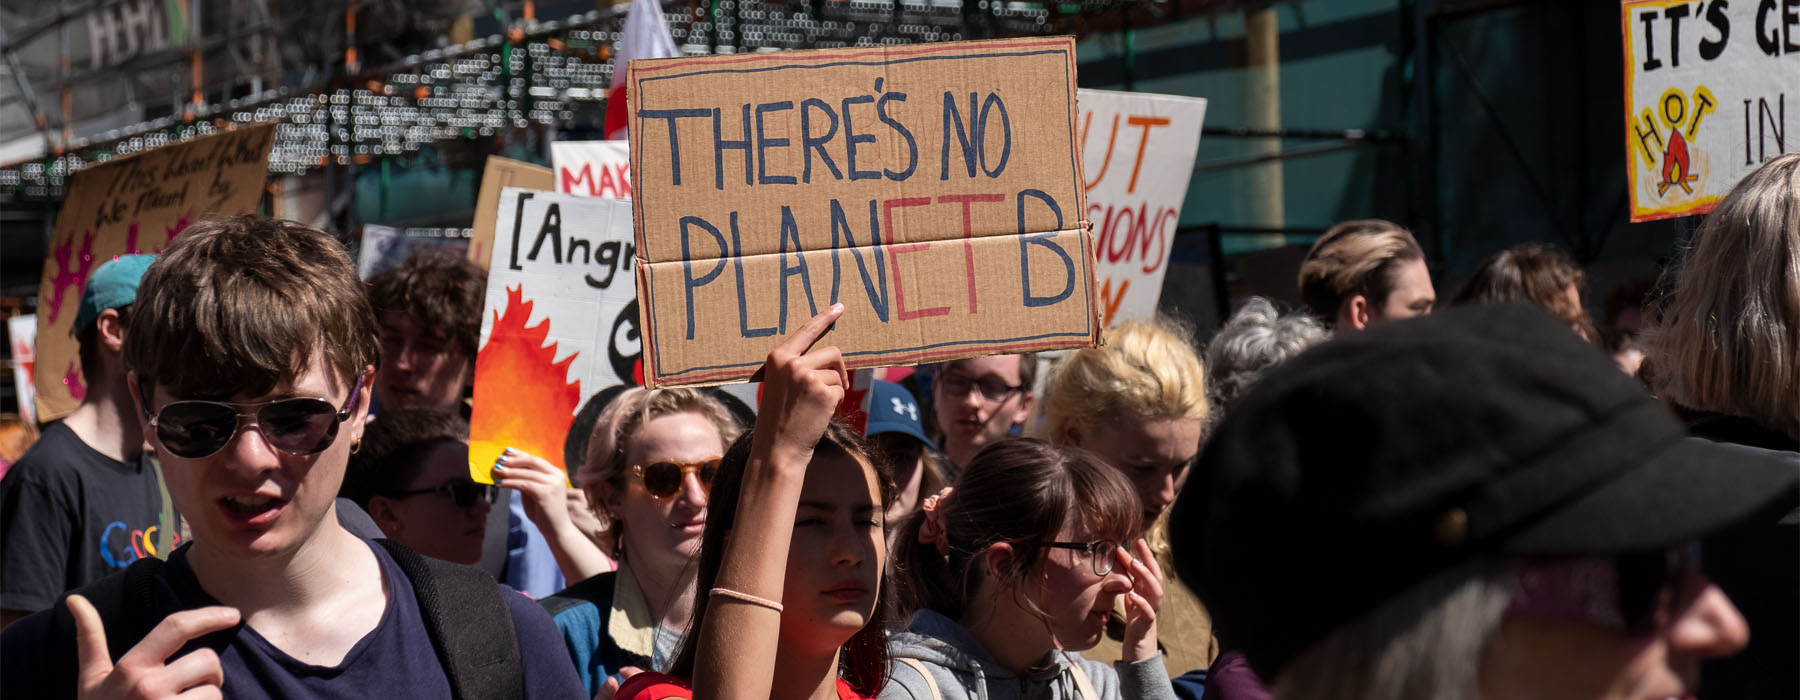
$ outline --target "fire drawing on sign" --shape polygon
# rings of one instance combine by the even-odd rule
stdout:
[[[504,312],[497,312],[487,344],[478,351],[474,391],[483,406],[493,406],[498,410],[478,410],[472,415],[471,436],[498,436],[504,443],[478,439],[470,444],[471,469],[491,464],[507,446],[527,452],[556,464],[561,461],[563,443],[582,397],[579,380],[568,381],[569,370],[578,353],[556,361],[557,343],[545,344],[550,332],[549,318],[527,327],[534,302],[524,300],[523,285],[507,287],[508,300]],[[511,397],[494,402],[488,397]]]

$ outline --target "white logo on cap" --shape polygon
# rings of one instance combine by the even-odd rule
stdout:
[[[912,421],[919,421],[916,403],[904,402],[898,397],[890,397],[894,413],[909,416]]]

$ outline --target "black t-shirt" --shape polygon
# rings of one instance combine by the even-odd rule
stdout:
[[[48,608],[61,593],[122,570],[140,556],[154,556],[160,528],[173,528],[177,524],[159,522],[163,505],[155,469],[147,456],[120,463],[93,449],[61,422],[52,424],[0,481],[0,609],[34,611]]]
[[[377,627],[358,641],[338,664],[331,666],[312,665],[293,658],[247,625],[200,639],[177,653],[176,659],[203,645],[218,654],[225,679],[223,689],[225,698],[303,700],[345,698],[379,698],[383,700],[438,699],[452,697],[446,674],[432,644],[409,579],[384,549],[370,542],[388,584],[390,597]],[[496,584],[506,601],[518,642],[527,699],[587,698],[554,623],[542,608],[521,594]],[[0,678],[0,696],[25,698],[50,697],[47,674],[32,670],[53,668],[46,642],[51,626],[48,611],[25,618],[0,634],[0,663],[7,671]],[[220,604],[202,589],[189,564],[185,547],[177,551],[155,575],[158,599],[173,596],[181,610]]]

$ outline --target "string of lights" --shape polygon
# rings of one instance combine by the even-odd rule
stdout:
[[[61,154],[0,167],[0,195],[33,199],[59,198],[69,176],[86,165],[253,123],[280,123],[268,168],[270,175],[294,175],[321,167],[413,154],[437,142],[494,136],[511,130],[567,124],[579,114],[598,120],[612,76],[610,55],[624,21],[622,4],[618,10],[598,10],[550,21],[516,21],[508,32],[414,55],[387,69],[332,81],[335,87],[280,87],[225,101],[202,102],[176,114],[73,140]],[[793,3],[768,0],[678,0],[665,6],[673,39],[686,54],[697,54],[902,44],[1081,31],[1086,20],[1114,8],[1156,8],[1158,0],[1088,0],[1055,4],[993,0],[815,0]]]

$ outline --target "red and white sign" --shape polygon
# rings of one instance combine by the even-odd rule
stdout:
[[[553,142],[551,146],[551,157],[557,192],[572,195],[626,199],[631,199],[629,141],[575,141]]]
[[[1108,326],[1121,319],[1148,318],[1154,315],[1194,164],[1206,107],[1206,99],[1151,94],[1082,89],[1077,94],[1079,112],[1077,124],[1088,202],[1085,218],[1093,225],[1102,321]]]

